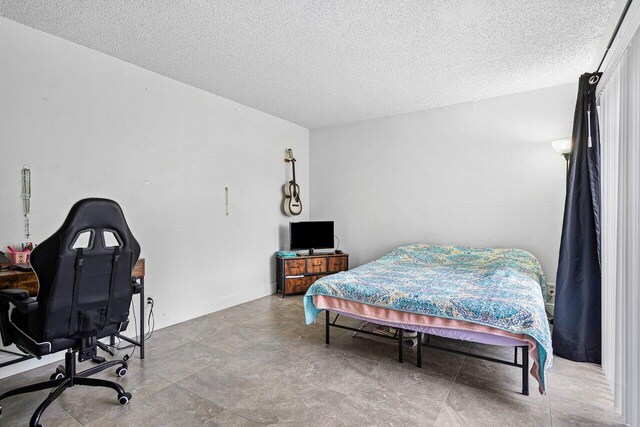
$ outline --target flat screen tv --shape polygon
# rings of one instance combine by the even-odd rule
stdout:
[[[313,254],[314,249],[334,249],[334,221],[305,221],[303,222],[290,222],[290,250],[309,250],[309,254]]]

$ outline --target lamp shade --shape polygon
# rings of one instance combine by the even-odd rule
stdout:
[[[563,140],[558,140],[554,141],[551,143],[554,150],[560,154],[564,155],[570,153],[572,148],[571,139],[561,139]]]

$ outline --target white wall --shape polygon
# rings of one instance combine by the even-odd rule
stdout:
[[[32,240],[39,243],[60,226],[74,201],[91,196],[112,198],[121,203],[130,226],[141,245],[147,262],[146,293],[155,299],[157,325],[164,326],[272,293],[274,278],[274,251],[285,248],[288,218],[281,213],[281,189],[291,173],[283,161],[285,148],[292,148],[298,161],[297,175],[301,185],[305,210],[301,219],[308,218],[308,129],[167,78],[122,61],[0,17],[0,245],[24,241],[20,179],[22,164],[29,163],[32,171]],[[225,216],[224,186],[230,187],[230,216]]]
[[[336,220],[336,231],[343,249],[349,252],[352,267],[373,260],[401,244],[415,242],[455,243],[473,246],[516,247],[531,251],[541,262],[550,281],[555,281],[565,190],[565,160],[551,148],[550,141],[570,137],[577,86],[572,84],[485,100],[314,130],[310,133],[311,159],[311,191],[313,195],[312,219]]]

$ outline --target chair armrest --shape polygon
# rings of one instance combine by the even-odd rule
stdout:
[[[0,302],[7,302],[13,305],[15,308],[24,313],[28,313],[33,311],[37,309],[38,305],[36,298],[29,298],[28,291],[20,289],[0,289]]]
[[[13,303],[14,307],[21,312],[26,314],[35,311],[38,307],[38,303],[35,297],[31,297],[33,298],[28,298],[27,300],[19,301],[15,303]]]

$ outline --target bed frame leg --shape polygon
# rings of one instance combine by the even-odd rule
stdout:
[[[325,324],[326,328],[325,337],[325,342],[328,346],[330,343],[330,314],[329,310],[325,310],[326,314]]]
[[[399,333],[398,337],[399,347],[399,362],[402,363],[403,363],[403,344],[404,338],[403,333],[403,329],[398,329]]]
[[[516,363],[517,365],[518,359],[518,347],[516,347],[518,346],[514,347],[514,363]]]
[[[529,360],[528,347],[523,345],[522,350],[522,394],[528,397],[529,393]]]
[[[417,367],[420,368],[422,367],[422,339],[423,335],[422,332],[418,332],[417,335]]]

